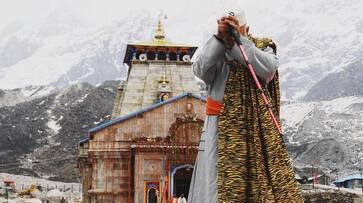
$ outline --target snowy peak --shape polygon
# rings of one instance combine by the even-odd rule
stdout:
[[[52,84],[58,87],[66,86],[80,82],[87,82],[94,85],[98,85],[107,80],[124,78],[128,68],[122,63],[127,43],[136,43],[150,40],[155,30],[157,15],[152,15],[148,10],[135,10],[113,22],[107,24],[101,27],[91,27],[77,15],[64,9],[58,9],[41,21],[24,27],[15,32],[8,28],[8,32],[13,34],[0,40],[0,87],[8,89],[30,85],[45,85]],[[280,72],[282,91],[284,100],[302,100],[309,91],[324,77],[342,70],[347,65],[361,58],[363,51],[363,18],[361,14],[363,7],[363,1],[356,0],[346,1],[333,0],[328,3],[322,0],[313,0],[303,1],[295,0],[289,1],[279,0],[272,2],[259,1],[245,1],[243,5],[247,13],[247,17],[253,35],[272,38],[278,44],[278,55],[280,59]],[[171,18],[165,21],[166,35],[171,37],[170,41],[199,45],[215,32],[215,19],[223,14],[226,7],[232,7],[238,1],[232,1],[228,3],[217,0],[213,0],[204,11],[191,9],[190,15],[176,15],[170,14]]]
[[[20,103],[33,100],[41,97],[46,96],[56,91],[58,89],[53,86],[29,86],[22,88],[18,88],[11,90],[1,90],[0,88],[0,107],[5,106],[12,106],[17,104]]]
[[[296,0],[288,1],[281,0],[270,2],[260,0],[261,7],[266,7],[264,12],[259,9],[249,10],[251,28],[253,34],[263,33],[276,41],[278,48],[278,55],[280,59],[280,73],[284,100],[302,100],[311,87],[312,87],[323,78],[328,75],[342,70],[347,65],[361,58],[363,51],[363,36],[362,27],[363,17],[360,13],[363,8],[363,2],[358,0],[344,1],[335,0],[327,2],[321,0],[317,1],[313,0],[301,1]],[[255,1],[254,1],[249,4],[257,6]]]
[[[302,103],[293,103],[282,106],[282,116],[284,129],[284,133],[287,138],[289,148],[294,160],[295,165],[299,167],[307,167],[317,160],[320,164],[319,167],[326,171],[330,171],[337,167],[342,174],[348,174],[356,171],[362,167],[363,151],[363,112],[363,96],[357,97],[343,97],[329,101]]]
[[[305,101],[315,101],[330,100],[341,97],[354,96],[363,96],[363,89],[361,88],[363,83],[363,60],[357,60],[344,67],[340,72],[332,73],[328,75],[315,84],[307,93],[304,98]]]
[[[107,80],[122,78],[126,76],[127,67],[122,63],[127,42],[137,42],[150,40],[155,28],[155,22],[147,13],[142,15],[135,13],[136,17],[129,17],[133,20],[122,20],[97,29],[75,28],[73,24],[55,24],[56,28],[48,27],[54,24],[45,22],[39,26],[35,26],[33,30],[27,28],[20,31],[15,35],[5,40],[4,46],[0,47],[0,56],[5,59],[0,61],[0,86],[3,88],[12,88],[25,86],[28,84],[35,84],[44,85],[51,84],[58,87],[62,87],[81,82],[87,82],[94,85],[98,85]],[[45,33],[49,28],[53,33]],[[62,32],[56,30],[66,30]]]

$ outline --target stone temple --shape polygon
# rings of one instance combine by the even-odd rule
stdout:
[[[198,47],[171,43],[165,37],[162,23],[160,19],[157,24],[156,32],[152,41],[127,45],[124,61],[129,67],[127,80],[120,83],[115,102],[111,120],[90,130],[87,136],[81,138],[79,146],[80,150],[78,161],[78,167],[81,175],[83,188],[83,202],[88,203],[116,202],[121,203],[163,203],[170,202],[173,197],[181,194],[188,195],[190,181],[198,149],[199,141],[205,114],[205,99],[200,95],[201,91],[193,74],[190,60]]]

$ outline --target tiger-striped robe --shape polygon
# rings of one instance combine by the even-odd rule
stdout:
[[[188,199],[188,203],[236,203],[240,202],[255,203],[282,203],[286,202],[302,203],[303,201],[299,188],[294,178],[292,167],[287,151],[266,110],[259,92],[256,91],[255,85],[236,45],[229,51],[218,39],[213,36],[208,41],[193,66],[194,74],[206,83],[208,91],[208,96],[215,100],[222,102],[223,106],[219,116],[206,116],[201,138],[198,154],[193,173]],[[264,39],[248,38],[240,37],[250,62],[270,98],[276,117],[279,118],[280,97],[277,68],[278,64],[278,59],[270,45],[271,41]]]

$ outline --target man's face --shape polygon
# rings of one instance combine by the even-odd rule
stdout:
[[[239,30],[241,35],[245,36],[245,38],[248,34],[249,32],[249,26],[246,24],[242,26],[240,26],[240,30]]]

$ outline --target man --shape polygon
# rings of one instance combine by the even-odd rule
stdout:
[[[243,11],[238,11],[235,16],[225,16],[218,20],[218,32],[208,40],[193,66],[194,74],[203,81],[207,86],[208,95],[206,105],[206,117],[199,146],[199,150],[192,178],[188,199],[188,203],[236,203],[241,202],[252,203],[256,202],[267,203],[283,203],[287,202],[302,203],[303,199],[295,179],[291,163],[281,137],[274,125],[261,96],[261,92],[257,89],[238,47],[229,33],[229,26],[240,32],[240,37],[250,62],[269,100],[275,115],[279,121],[280,96],[278,74],[278,59],[276,55],[276,46],[271,40],[264,38],[260,39],[250,37]]]

